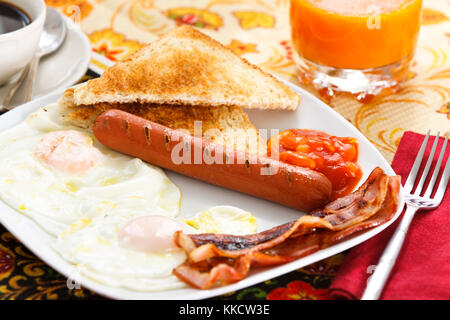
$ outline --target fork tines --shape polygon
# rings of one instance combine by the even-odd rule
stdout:
[[[441,150],[432,175],[431,179],[430,179],[426,190],[422,197],[440,202],[443,197],[449,180],[450,172],[450,155],[448,158],[435,194],[433,198],[431,198],[435,184],[438,178],[442,163],[445,153],[450,133],[447,133],[446,137],[442,145]],[[405,194],[412,194],[413,189],[417,179],[417,175],[421,166],[430,134],[431,130],[428,130],[414,163],[404,187]],[[420,196],[423,191],[424,186],[435,155],[440,135],[439,131],[434,140],[431,150],[424,168],[414,192],[414,196]]]

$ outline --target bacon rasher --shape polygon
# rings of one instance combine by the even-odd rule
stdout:
[[[398,196],[400,188],[400,178],[396,176],[388,176],[379,168],[375,168],[362,186],[353,193],[329,203],[322,209],[314,211],[293,221],[256,234],[239,236],[220,234],[199,234],[187,235],[180,231],[175,234],[175,243],[186,251],[188,258],[186,262],[174,269],[174,274],[182,280],[192,286],[201,289],[207,289],[228,284],[239,281],[246,277],[252,267],[261,267],[289,262],[305,256],[344,240],[355,234],[384,223],[391,219],[396,212]]]

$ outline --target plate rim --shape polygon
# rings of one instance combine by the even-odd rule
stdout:
[[[349,249],[358,245],[371,238],[391,225],[400,215],[403,210],[404,204],[403,188],[401,187],[397,211],[392,219],[355,237],[291,262],[262,269],[255,273],[250,277],[233,284],[222,287],[206,290],[201,290],[190,288],[178,289],[160,292],[140,291],[135,291],[119,287],[113,287],[102,284],[85,276],[80,276],[82,286],[104,297],[115,299],[125,299],[169,300],[167,297],[158,297],[159,294],[170,293],[179,290],[192,290],[188,296],[182,294],[169,298],[173,300],[197,300],[215,297],[251,286],[267,280],[267,271],[271,274],[269,279],[274,278]],[[64,90],[60,88],[18,107],[0,116],[0,133],[12,126],[17,124],[30,113],[52,102],[42,102],[50,99],[55,103]],[[37,247],[28,244],[25,233],[19,232],[4,219],[0,212],[0,223],[25,246],[42,261],[66,277],[71,278],[70,272],[75,266],[66,261],[49,245],[49,249],[63,261],[62,265],[53,261],[49,263],[47,257],[43,258]],[[312,94],[288,81],[277,76],[275,77],[287,85],[294,91],[311,99],[322,108],[327,108],[327,112],[331,112],[333,116],[345,121],[345,125],[351,130],[357,132],[360,139],[378,154],[385,167],[390,169],[388,174],[396,174],[387,161],[375,147],[360,131],[341,115]],[[42,232],[46,233],[40,226],[31,219],[25,216],[19,216],[23,219],[27,219],[27,223],[31,223]],[[2,124],[11,118],[14,123],[10,126],[2,128]],[[14,212],[16,211],[0,200],[0,207],[5,207]],[[357,243],[349,240],[358,239]]]

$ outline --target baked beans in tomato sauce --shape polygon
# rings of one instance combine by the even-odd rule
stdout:
[[[312,169],[322,173],[331,181],[333,187],[332,196],[332,200],[339,198],[348,194],[353,190],[360,180],[362,176],[362,170],[357,162],[358,158],[358,144],[356,139],[351,137],[341,137],[333,136],[321,131],[302,129],[291,129],[278,133],[279,153],[279,160],[294,165]],[[272,148],[271,144],[275,141],[273,136],[268,143],[268,151],[270,157]]]

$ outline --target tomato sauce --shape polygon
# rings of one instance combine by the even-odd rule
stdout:
[[[360,180],[362,176],[362,170],[357,162],[358,158],[358,144],[356,139],[351,137],[342,137],[332,136],[326,133],[320,131],[301,129],[292,129],[280,132],[277,136],[279,145],[279,160],[291,164],[309,168],[322,173],[331,181],[333,187],[332,200],[339,198],[348,194],[353,190]],[[270,157],[272,148],[271,144],[275,141],[273,136],[268,143],[268,151]]]

